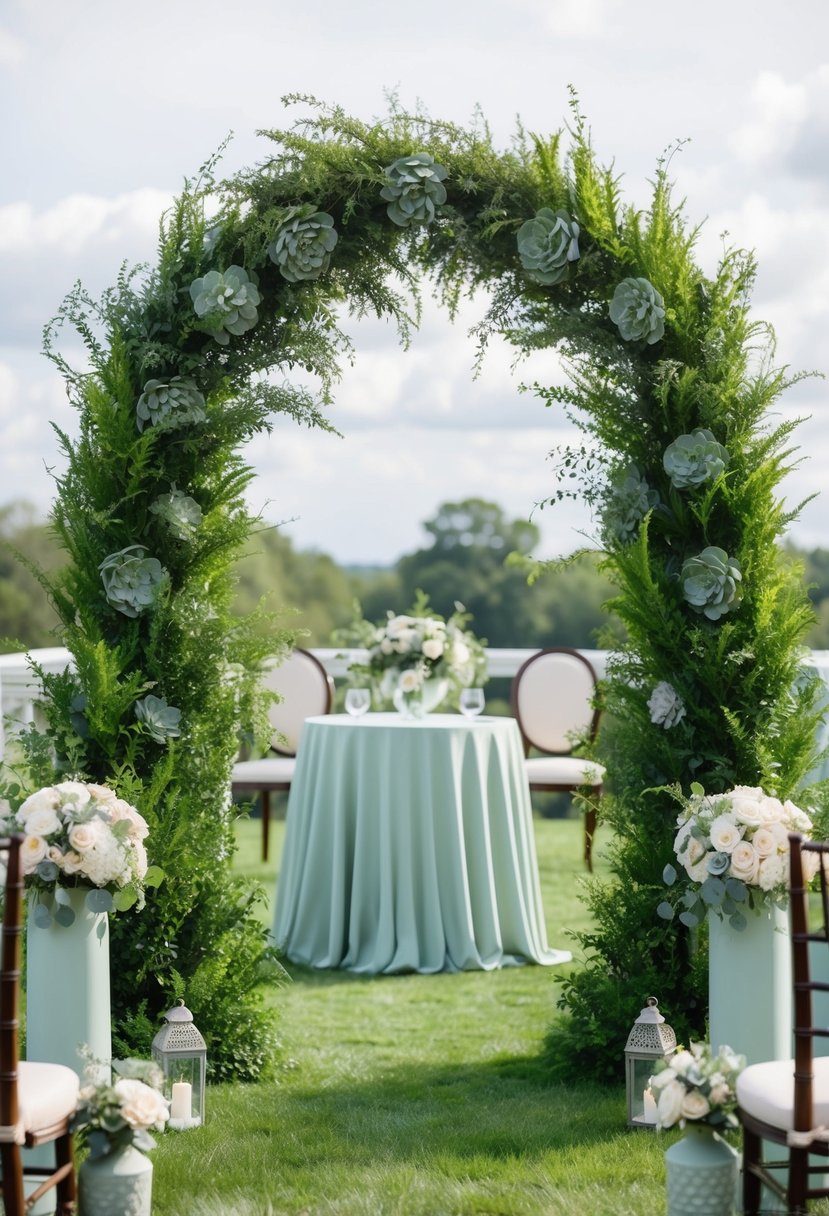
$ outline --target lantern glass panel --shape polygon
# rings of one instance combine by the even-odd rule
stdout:
[[[655,1123],[655,1096],[650,1089],[649,1080],[654,1073],[657,1060],[652,1057],[644,1058],[628,1055],[627,1066],[628,1123],[632,1126],[643,1127],[652,1127]]]

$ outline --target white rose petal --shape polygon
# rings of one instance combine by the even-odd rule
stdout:
[[[48,850],[48,843],[41,837],[27,834],[21,847],[20,853],[24,875],[32,873],[41,861],[47,858]]]
[[[25,822],[26,831],[32,835],[45,837],[60,831],[63,825],[62,821],[54,808],[46,806],[38,806],[28,812]]]
[[[725,814],[717,817],[712,823],[710,829],[710,838],[712,846],[717,852],[730,853],[742,837],[744,829],[736,823],[733,815]]]
[[[674,1080],[660,1090],[657,1105],[657,1126],[662,1127],[670,1127],[677,1123],[681,1117],[681,1107],[687,1091],[681,1081]]]
[[[136,1079],[122,1078],[116,1082],[114,1087],[121,1100],[121,1115],[132,1129],[149,1129],[157,1124],[166,1122],[169,1116],[169,1109],[166,1101],[158,1091]]]
[[[38,791],[29,796],[20,807],[17,813],[17,818],[24,827],[30,814],[44,809],[55,811],[59,805],[60,798],[53,788],[47,788]]]
[[[744,839],[735,846],[731,853],[731,864],[728,874],[748,884],[755,884],[757,877],[759,859],[755,849],[750,841]]]
[[[680,1105],[681,1118],[696,1120],[702,1119],[710,1113],[711,1107],[708,1099],[698,1090],[694,1089],[686,1093]]]

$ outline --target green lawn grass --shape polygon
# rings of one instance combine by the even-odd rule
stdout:
[[[210,1087],[204,1128],[161,1136],[154,1154],[154,1216],[438,1216],[484,1214],[565,1216],[660,1216],[665,1210],[663,1153],[676,1135],[626,1130],[623,1088],[551,1085],[538,1058],[542,1039],[556,1013],[556,969],[531,966],[490,973],[357,977],[341,972],[317,972],[287,964],[291,982],[267,997],[278,1011],[284,1054],[275,1080],[257,1085]],[[536,840],[550,944],[568,947],[565,930],[585,927],[590,919],[578,896],[582,878],[580,821],[536,820]],[[260,863],[258,823],[240,823],[238,868],[263,882],[272,897],[284,825],[273,824],[271,865]]]

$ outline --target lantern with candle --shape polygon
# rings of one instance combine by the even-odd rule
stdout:
[[[667,1058],[676,1051],[676,1035],[659,1012],[657,998],[648,997],[645,1005],[630,1032],[625,1049],[627,1112],[627,1126],[638,1128],[653,1128],[656,1124],[656,1101],[649,1084],[650,1077],[655,1071],[656,1062]]]
[[[170,1115],[167,1125],[171,1130],[183,1130],[200,1126],[204,1121],[205,1109],[206,1047],[203,1037],[194,1024],[192,1014],[181,1001],[164,1015],[164,1024],[153,1039],[152,1054],[162,1071],[164,1078],[164,1095],[170,1100]]]

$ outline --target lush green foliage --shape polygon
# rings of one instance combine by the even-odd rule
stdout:
[[[599,511],[607,565],[619,589],[614,605],[628,636],[605,695],[612,720],[606,754],[614,796],[605,813],[615,829],[614,880],[593,894],[598,924],[590,936],[591,964],[564,988],[574,1043],[567,1058],[584,1074],[586,1048],[598,1074],[618,1065],[626,1028],[651,989],[701,1029],[705,995],[685,937],[653,916],[673,828],[670,802],[653,787],[698,779],[710,793],[737,783],[763,784],[783,796],[796,790],[809,764],[814,722],[814,686],[796,681],[799,647],[812,616],[798,573],[779,556],[777,541],[792,516],[774,495],[789,463],[792,422],[769,428],[767,414],[789,382],[773,365],[772,338],[749,318],[752,259],[730,251],[711,280],[693,260],[694,237],[672,201],[664,164],[657,169],[651,205],[643,214],[622,206],[617,179],[597,164],[578,113],[566,159],[559,139],[518,137],[511,151],[497,152],[482,122],[468,131],[393,109],[387,120],[370,126],[302,99],[312,114],[288,131],[267,132],[275,147],[268,162],[220,186],[209,167],[184,193],[163,224],[158,268],[139,282],[126,273],[97,306],[76,289],[61,312],[86,340],[92,370],[75,374],[55,352],[53,330],[46,337],[80,413],[80,438],[61,437],[67,462],[52,519],[70,562],[49,584],[76,672],[48,682],[49,718],[58,766],[113,782],[155,822],[156,859],[171,876],[149,917],[117,922],[119,1017],[140,997],[152,1012],[176,983],[205,996],[205,1016],[213,1018],[230,983],[247,996],[262,952],[243,950],[252,916],[221,863],[232,852],[226,794],[241,705],[248,705],[257,662],[272,645],[231,615],[232,564],[252,525],[242,500],[250,473],[237,451],[277,410],[317,425],[348,341],[337,325],[337,306],[394,317],[404,343],[417,316],[417,277],[430,274],[451,313],[464,291],[487,288],[493,301],[479,338],[501,331],[522,351],[558,345],[572,360],[569,390],[539,389],[546,401],[561,401],[586,435],[585,453],[564,453],[562,463]],[[713,477],[678,489],[662,466],[665,449],[701,428],[729,453]],[[157,743],[136,728],[134,705],[149,689],[182,712],[182,740]],[[650,720],[648,696],[663,681],[672,684],[688,712],[670,732]],[[268,380],[266,369],[298,366],[318,375],[319,396]],[[234,1047],[234,1035],[221,1023],[213,1059]],[[429,184],[418,183],[417,165],[429,166]]]

